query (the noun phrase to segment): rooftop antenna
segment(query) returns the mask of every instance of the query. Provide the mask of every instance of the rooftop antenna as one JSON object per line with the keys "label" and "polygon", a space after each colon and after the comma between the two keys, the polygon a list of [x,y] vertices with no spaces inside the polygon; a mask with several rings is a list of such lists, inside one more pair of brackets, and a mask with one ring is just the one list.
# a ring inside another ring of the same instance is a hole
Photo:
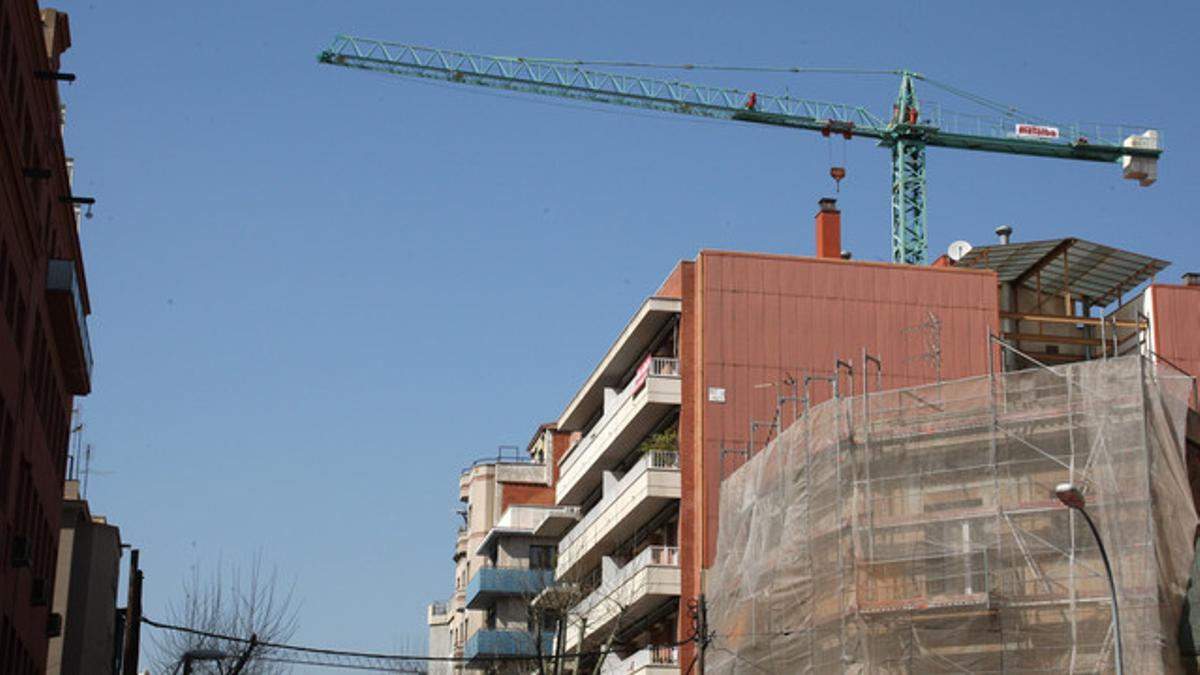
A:
{"label": "rooftop antenna", "polygon": [[68,479],[75,480],[79,480],[79,471],[78,462],[82,441],[82,432],[84,428],[84,424],[81,420],[81,409],[75,406],[72,410],[72,419],[73,423],[70,433],[72,437],[73,452],[68,456]]}
{"label": "rooftop antenna", "polygon": [[92,451],[92,446],[90,443],[85,446],[84,455],[84,467],[82,473],[82,477],[81,494],[84,500],[87,500],[88,482],[90,471],[90,467]]}

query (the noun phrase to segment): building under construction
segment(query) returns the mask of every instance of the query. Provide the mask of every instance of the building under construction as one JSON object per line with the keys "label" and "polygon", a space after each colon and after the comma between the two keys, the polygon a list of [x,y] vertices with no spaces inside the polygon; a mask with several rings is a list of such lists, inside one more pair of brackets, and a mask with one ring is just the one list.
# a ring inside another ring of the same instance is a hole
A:
{"label": "building under construction", "polygon": [[803,410],[781,435],[722,483],[717,561],[706,577],[712,637],[707,673],[1033,673],[1108,672],[1116,650],[1107,577],[1097,544],[1082,517],[1056,500],[1055,485],[1068,481],[1084,487],[1088,507],[1112,560],[1122,635],[1120,646],[1127,673],[1180,672],[1180,653],[1176,637],[1193,555],[1192,542],[1197,521],[1185,466],[1185,423],[1194,380],[1167,365],[1138,355],[986,375],[938,384],[831,399]]}

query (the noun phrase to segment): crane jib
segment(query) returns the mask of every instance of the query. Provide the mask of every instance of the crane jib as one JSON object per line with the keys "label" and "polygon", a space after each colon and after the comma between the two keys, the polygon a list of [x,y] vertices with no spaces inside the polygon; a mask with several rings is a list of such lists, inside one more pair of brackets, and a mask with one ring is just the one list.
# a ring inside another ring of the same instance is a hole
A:
{"label": "crane jib", "polygon": [[580,61],[489,56],[340,35],[317,59],[324,64],[592,102],[718,119],[816,131],[826,135],[873,138],[892,151],[892,258],[896,263],[923,264],[928,261],[925,148],[936,147],[1051,158],[1121,163],[1124,177],[1151,186],[1157,179],[1157,161],[1163,151],[1157,130],[1132,133],[1126,127],[1076,124],[1056,126],[1013,119],[1013,109],[1004,106],[1002,115],[991,118],[947,112],[919,101],[914,82],[922,81],[978,103],[982,101],[996,110],[998,104],[908,71],[888,71],[902,78],[890,119],[876,116],[865,107],[584,69]]}

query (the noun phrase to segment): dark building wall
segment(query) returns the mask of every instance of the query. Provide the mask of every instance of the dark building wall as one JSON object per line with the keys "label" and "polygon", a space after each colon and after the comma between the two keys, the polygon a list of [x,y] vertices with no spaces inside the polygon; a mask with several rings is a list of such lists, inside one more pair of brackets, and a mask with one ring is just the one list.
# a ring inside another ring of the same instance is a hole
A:
{"label": "dark building wall", "polygon": [[[79,382],[80,361],[67,347],[81,345],[78,324],[55,324],[53,319],[87,314],[88,304],[73,205],[60,200],[71,195],[61,133],[62,119],[56,81],[45,76],[59,70],[59,55],[70,45],[66,15],[47,10],[41,13],[33,0],[6,0],[0,4],[0,673],[22,675],[45,672],[47,632],[60,518],[73,388],[85,392],[88,384]],[[48,300],[47,277],[51,259],[72,261],[72,291]],[[20,549],[30,541],[31,554],[27,562]],[[62,312],[64,306],[77,312]]]}

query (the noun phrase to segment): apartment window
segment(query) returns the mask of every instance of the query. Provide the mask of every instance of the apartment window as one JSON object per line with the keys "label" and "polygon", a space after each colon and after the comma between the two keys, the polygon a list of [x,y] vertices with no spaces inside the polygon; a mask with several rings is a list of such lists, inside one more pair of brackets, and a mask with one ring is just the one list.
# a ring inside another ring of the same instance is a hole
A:
{"label": "apartment window", "polygon": [[531,545],[529,551],[529,565],[531,569],[554,569],[557,565],[557,547],[550,545]]}

